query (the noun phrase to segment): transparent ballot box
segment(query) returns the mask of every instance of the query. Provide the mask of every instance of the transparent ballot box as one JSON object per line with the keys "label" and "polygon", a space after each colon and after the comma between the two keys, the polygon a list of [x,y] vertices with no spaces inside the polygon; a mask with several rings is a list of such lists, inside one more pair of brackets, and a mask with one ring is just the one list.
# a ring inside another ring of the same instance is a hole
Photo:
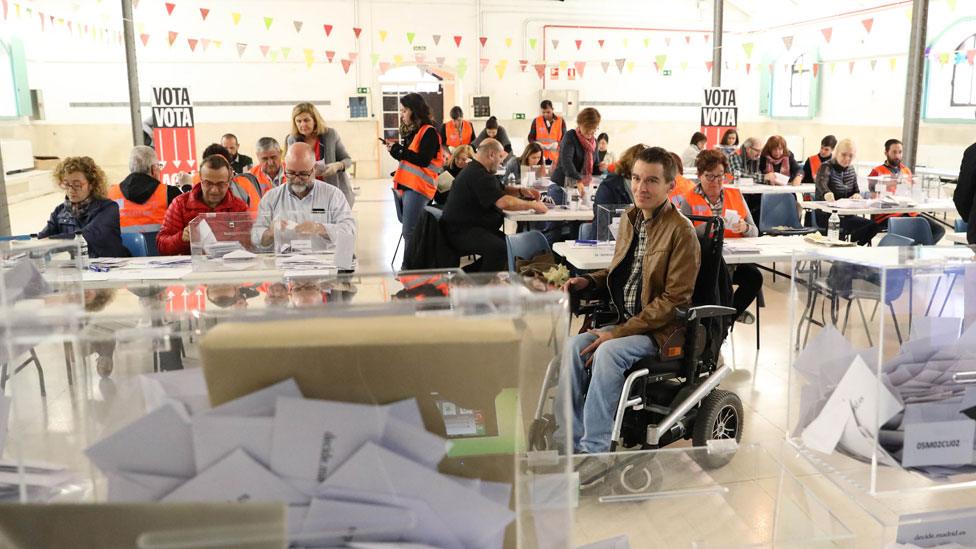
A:
{"label": "transparent ballot box", "polygon": [[243,268],[253,268],[260,262],[255,253],[260,250],[252,243],[252,230],[254,222],[249,212],[216,212],[200,214],[188,224],[193,271],[206,271],[235,270]]}
{"label": "transparent ballot box", "polygon": [[[132,283],[96,290],[108,295],[73,316],[74,326],[61,326],[40,316],[41,310],[65,311],[63,303],[13,311],[2,322],[32,329],[4,332],[4,346],[29,349],[43,371],[45,391],[28,371],[11,376],[0,407],[10,418],[0,465],[0,500],[10,505],[0,520],[0,535],[23,540],[28,547],[65,547],[64,528],[55,533],[25,526],[42,521],[88,525],[71,531],[77,546],[234,547],[334,546],[355,542],[414,542],[440,547],[565,547],[571,530],[570,462],[553,450],[527,451],[539,401],[553,398],[545,376],[561,368],[559,358],[569,326],[566,305],[560,292],[536,292],[508,274],[472,277],[458,270],[374,275],[300,275],[261,280],[231,279],[224,272],[190,282]],[[563,411],[549,407],[547,416],[556,424],[569,424]],[[529,481],[566,490],[530,491]],[[558,448],[568,443],[548,432]]]}
{"label": "transparent ballot box", "polygon": [[620,222],[621,218],[632,205],[626,204],[608,204],[597,206],[594,221],[594,231],[595,239],[601,242],[614,241],[619,231]]}
{"label": "transparent ballot box", "polygon": [[933,199],[949,197],[952,193],[946,193],[941,180],[938,176],[919,174],[914,175],[908,174],[899,174],[895,175],[869,176],[865,178],[866,184],[863,189],[867,196],[896,204],[903,203],[923,203]]}
{"label": "transparent ballot box", "polygon": [[[285,212],[273,220],[270,228],[273,238],[273,250],[276,255],[293,256],[291,255],[330,254],[334,259],[335,266],[341,269],[349,270],[353,269],[353,263],[357,228],[355,219],[349,210],[332,212]],[[266,229],[260,221],[254,231],[253,240],[257,246],[262,245]]]}
{"label": "transparent ballot box", "polygon": [[924,512],[935,513],[921,522],[938,525],[941,515],[976,506],[976,460],[974,456],[976,422],[976,266],[972,249],[961,247],[890,247],[828,249],[794,258],[791,305],[792,324],[788,439],[812,464],[851,496],[886,528],[889,542],[905,517]]}

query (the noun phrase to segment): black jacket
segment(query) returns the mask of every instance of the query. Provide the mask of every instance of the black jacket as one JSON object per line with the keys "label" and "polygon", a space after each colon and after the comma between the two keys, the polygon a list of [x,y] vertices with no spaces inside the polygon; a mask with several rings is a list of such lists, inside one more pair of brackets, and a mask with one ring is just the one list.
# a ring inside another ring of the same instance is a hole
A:
{"label": "black jacket", "polygon": [[[567,177],[578,180],[582,178],[581,174],[585,157],[585,153],[574,128],[566,132],[560,142],[558,163],[550,178],[553,183],[562,186]],[[593,167],[592,174],[597,175],[601,173],[599,166],[599,158],[598,151],[593,152]]]}
{"label": "black jacket", "polygon": [[415,153],[408,148],[414,138],[416,132],[411,132],[402,136],[401,143],[397,143],[393,145],[390,151],[391,156],[397,160],[405,160],[418,166],[423,167],[427,167],[436,157],[441,146],[439,135],[436,128],[432,128],[422,136],[420,144],[419,152]]}
{"label": "black jacket", "polygon": [[122,244],[118,204],[112,200],[95,198],[92,202],[81,219],[76,219],[66,201],[55,208],[50,217],[45,228],[37,236],[41,238],[73,238],[75,233],[80,230],[87,242],[90,257],[128,257],[130,254]]}
{"label": "black jacket", "polygon": [[450,245],[441,223],[431,212],[424,211],[414,230],[410,241],[406,243],[402,270],[416,270],[446,268],[457,268],[460,262],[460,258]]}
{"label": "black jacket", "polygon": [[[149,199],[157,190],[157,186],[163,184],[150,175],[141,173],[130,173],[120,184],[120,189],[122,194],[127,200],[140,204],[145,204]],[[167,206],[181,193],[179,188],[174,186],[168,186],[167,191]]]}
{"label": "black jacket", "polygon": [[633,204],[633,199],[628,188],[631,183],[623,177],[617,174],[609,174],[603,181],[598,188],[593,201],[594,214],[596,214],[598,206],[606,205]]}
{"label": "black jacket", "polygon": [[969,244],[976,244],[976,207],[973,206],[976,199],[976,142],[965,150],[961,163],[957,185],[953,195],[953,201],[960,216],[968,222],[967,239]]}

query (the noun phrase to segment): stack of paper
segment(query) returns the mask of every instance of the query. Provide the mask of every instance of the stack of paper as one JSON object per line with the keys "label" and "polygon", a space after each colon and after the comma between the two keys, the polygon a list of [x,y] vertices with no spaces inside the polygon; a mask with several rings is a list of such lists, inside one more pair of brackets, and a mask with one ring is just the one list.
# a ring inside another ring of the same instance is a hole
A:
{"label": "stack of paper", "polygon": [[239,241],[215,241],[204,246],[204,250],[207,257],[211,259],[216,259],[221,258],[235,251],[243,249]]}
{"label": "stack of paper", "polygon": [[859,352],[833,327],[826,328],[811,341],[793,365],[808,383],[801,389],[800,419],[794,432],[810,448],[826,454],[838,449],[865,461],[876,453],[880,463],[912,468],[932,478],[942,478],[976,470],[976,385],[959,383],[960,375],[976,371],[976,329],[971,329],[960,337],[961,319],[941,318],[924,318],[915,320],[911,339],[902,346],[900,353],[881,365],[882,378],[877,378],[877,348]]}
{"label": "stack of paper", "polygon": [[[437,465],[446,454],[447,441],[426,431],[415,399],[382,406],[304,399],[293,378],[224,404],[189,415],[187,406],[174,393],[198,393],[197,379],[185,373],[156,374],[147,386],[156,393],[155,410],[85,450],[89,458],[108,478],[110,501],[206,502],[211,501],[278,501],[287,503],[291,540],[298,546],[326,546],[358,541],[421,543],[439,547],[502,547],[506,527],[515,517],[509,508],[511,485],[450,477],[437,472]],[[182,376],[172,383],[165,377]]]}

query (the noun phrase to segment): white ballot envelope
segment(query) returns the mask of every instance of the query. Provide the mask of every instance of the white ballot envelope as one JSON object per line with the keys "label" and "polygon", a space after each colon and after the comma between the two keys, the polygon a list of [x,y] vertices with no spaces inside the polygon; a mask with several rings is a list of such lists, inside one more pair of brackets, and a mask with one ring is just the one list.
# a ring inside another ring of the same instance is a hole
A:
{"label": "white ballot envelope", "polygon": [[777,172],[774,173],[775,183],[778,185],[788,185],[790,181],[789,177],[783,174]]}
{"label": "white ballot envelope", "polygon": [[906,467],[935,465],[944,466],[973,464],[974,438],[976,438],[976,422],[959,412],[959,401],[948,402],[927,402],[907,405],[903,422],[905,435],[902,457],[902,465]]}
{"label": "white ballot envelope", "polygon": [[170,402],[117,431],[86,449],[85,454],[104,473],[122,471],[188,478],[195,474],[192,434],[189,419],[185,413]]}
{"label": "white ballot envelope", "polygon": [[736,225],[740,220],[740,216],[738,211],[731,209],[724,211],[724,218],[726,227],[730,227]]}
{"label": "white ballot envelope", "polygon": [[193,445],[196,468],[199,473],[236,450],[243,449],[254,459],[266,467],[270,466],[273,418],[267,417],[232,417],[205,415],[199,415],[192,419]]}
{"label": "white ballot envelope", "polygon": [[278,397],[303,398],[301,392],[293,377],[278,383],[215,407],[208,412],[209,415],[248,417],[274,417],[276,402]]}
{"label": "white ballot envelope", "polygon": [[314,546],[342,545],[351,541],[397,541],[405,538],[411,530],[417,528],[418,522],[414,513],[408,509],[393,506],[331,500],[321,500],[317,499],[312,501],[304,521],[300,536],[291,541]]}
{"label": "white ballot envelope", "polygon": [[238,449],[220,461],[216,463],[163,498],[164,502],[234,501],[239,502],[256,501],[284,502],[290,504],[303,505],[309,503],[309,497],[266,469],[242,450]]}

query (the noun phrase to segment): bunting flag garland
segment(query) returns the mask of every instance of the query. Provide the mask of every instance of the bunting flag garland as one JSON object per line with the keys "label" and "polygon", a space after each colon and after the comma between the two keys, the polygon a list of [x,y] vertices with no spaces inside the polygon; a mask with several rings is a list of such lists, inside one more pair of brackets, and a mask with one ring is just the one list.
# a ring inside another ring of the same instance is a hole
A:
{"label": "bunting flag garland", "polygon": [[270,46],[266,45],[260,45],[259,48],[262,54],[262,56],[266,58],[270,49]]}
{"label": "bunting flag garland", "polygon": [[520,68],[520,72],[524,73],[525,72],[528,65],[528,60],[524,59],[520,59],[519,62]]}
{"label": "bunting flag garland", "polygon": [[686,71],[688,66],[688,62],[687,61],[683,61],[680,63],[680,67],[683,73],[684,72]]}
{"label": "bunting flag garland", "polygon": [[632,73],[634,70],[635,66],[635,62],[633,61],[628,61],[626,65],[627,67],[628,72]]}
{"label": "bunting flag garland", "polygon": [[498,75],[499,79],[503,79],[507,66],[508,60],[502,59],[496,64],[495,68]]}
{"label": "bunting flag garland", "polygon": [[300,33],[303,26],[303,22],[298,20],[294,20],[293,23],[295,29],[297,33]]}
{"label": "bunting flag garland", "polygon": [[443,56],[438,56],[434,58],[438,66],[444,66],[444,65],[446,58]]}
{"label": "bunting flag garland", "polygon": [[307,48],[303,50],[305,62],[308,69],[310,69],[314,62],[314,52],[311,48]]}
{"label": "bunting flag garland", "polygon": [[348,74],[350,67],[352,63],[352,60],[345,59],[341,59],[341,64],[345,74]]}
{"label": "bunting flag garland", "polygon": [[600,48],[603,49],[605,42],[605,40],[601,39],[600,39],[597,41]]}
{"label": "bunting flag garland", "polygon": [[[210,39],[203,38],[202,40],[201,38],[201,44],[204,52],[206,52],[210,44]],[[286,56],[287,58],[287,53]]]}
{"label": "bunting flag garland", "polygon": [[353,31],[356,39],[358,40],[360,37],[362,30],[361,28],[357,27],[353,27]]}
{"label": "bunting flag garland", "polygon": [[415,34],[414,32],[407,32],[406,35],[406,39],[407,37],[408,44],[412,45],[416,35]]}
{"label": "bunting flag garland", "polygon": [[962,64],[965,58],[965,54],[964,53],[960,51],[956,51],[955,54],[955,64]]}
{"label": "bunting flag garland", "polygon": [[559,68],[561,72],[565,72],[568,66],[568,62],[566,61],[560,61],[559,64]]}
{"label": "bunting flag garland", "polygon": [[237,43],[237,49],[239,57],[239,58],[243,56],[243,54],[247,47],[247,44],[243,43]]}
{"label": "bunting flag garland", "polygon": [[754,46],[754,43],[750,42],[751,43],[744,43],[742,46],[747,58],[751,58]]}
{"label": "bunting flag garland", "polygon": [[945,52],[941,53],[940,53],[938,57],[940,64],[944,66],[948,63],[949,59],[949,53]]}
{"label": "bunting flag garland", "polygon": [[648,48],[650,44],[651,40],[650,38],[644,38],[643,40],[643,44],[645,48]]}
{"label": "bunting flag garland", "polygon": [[868,18],[863,20],[862,19],[862,24],[864,27],[867,33],[871,33],[871,31],[873,27],[873,18]]}
{"label": "bunting flag garland", "polygon": [[893,71],[895,71],[897,67],[897,58],[893,57],[889,59],[890,69]]}
{"label": "bunting flag garland", "polygon": [[347,58],[351,61],[355,62],[358,58],[358,53],[356,52],[349,52],[347,56]]}
{"label": "bunting flag garland", "polygon": [[271,17],[264,17],[264,23],[266,27],[266,30],[270,30],[270,28],[273,22],[273,18]]}
{"label": "bunting flag garland", "polygon": [[456,45],[456,47],[460,47],[462,39],[462,36],[456,35],[452,37]]}
{"label": "bunting flag garland", "polygon": [[852,74],[853,74],[856,61],[850,61],[849,64],[849,73]]}
{"label": "bunting flag garland", "polygon": [[671,41],[670,35],[665,37],[665,42],[666,46],[670,47]]}
{"label": "bunting flag garland", "polygon": [[553,49],[558,49],[559,42],[560,41],[556,39],[552,39],[551,41]]}
{"label": "bunting flag garland", "polygon": [[578,76],[581,80],[583,78],[586,62],[578,61],[574,63],[575,70]]}
{"label": "bunting flag garland", "polygon": [[836,69],[836,62],[831,62],[829,66],[829,67],[831,74],[834,74]]}
{"label": "bunting flag garland", "polygon": [[487,37],[482,36],[482,37],[479,38],[480,43],[482,47],[485,47],[487,41]]}
{"label": "bunting flag garland", "polygon": [[201,17],[204,21],[206,20],[210,10],[206,8],[200,8]]}
{"label": "bunting flag garland", "polygon": [[870,62],[871,70],[874,71],[877,63],[877,59],[871,59]]}
{"label": "bunting flag garland", "polygon": [[773,63],[769,63],[771,64],[768,64],[768,72],[771,76],[773,74],[775,69],[775,65]]}
{"label": "bunting flag garland", "polygon": [[277,62],[278,52],[277,50],[270,50],[269,54],[272,62]]}
{"label": "bunting flag garland", "polygon": [[506,48],[510,48],[512,44],[512,38],[506,36],[505,41]]}
{"label": "bunting flag garland", "polygon": [[685,37],[686,44],[690,45],[691,39],[691,37],[687,35]]}
{"label": "bunting flag garland", "polygon": [[576,38],[575,43],[576,47],[578,51],[581,49],[582,41],[583,40],[577,39]]}
{"label": "bunting flag garland", "polygon": [[327,51],[325,52],[327,59],[328,63],[333,63],[333,62],[335,55],[335,51]]}
{"label": "bunting flag garland", "polygon": [[625,37],[623,40],[624,49],[629,47],[629,39]]}
{"label": "bunting flag garland", "polygon": [[376,67],[378,63],[379,59],[379,54],[373,53],[370,56],[371,62],[371,66]]}
{"label": "bunting flag garland", "polygon": [[820,68],[821,64],[815,62],[812,66],[812,72],[813,78],[817,78]]}
{"label": "bunting flag garland", "polygon": [[398,66],[402,65],[403,61],[403,59],[402,55],[396,54],[393,59],[394,59],[394,66]]}
{"label": "bunting flag garland", "polygon": [[605,62],[601,62],[601,67],[603,71],[604,74],[606,74],[610,65],[610,62],[604,61]]}
{"label": "bunting flag garland", "polygon": [[968,62],[970,65],[974,65],[974,61],[976,61],[976,49],[969,49],[971,50],[967,50],[966,55]]}
{"label": "bunting flag garland", "polygon": [[793,42],[793,36],[784,36],[782,39],[787,51],[791,50]]}
{"label": "bunting flag garland", "polygon": [[173,11],[175,8],[175,4],[171,3],[165,3],[165,7],[167,11],[168,15],[172,16]]}
{"label": "bunting flag garland", "polygon": [[196,39],[187,39],[188,44],[191,50],[191,52],[195,52],[195,47],[197,46],[198,40]]}
{"label": "bunting flag garland", "polygon": [[385,74],[389,69],[390,67],[390,63],[386,62],[379,62],[378,67],[379,65],[379,70],[381,75]]}
{"label": "bunting flag garland", "polygon": [[751,65],[750,63],[746,63],[745,66],[745,70],[747,75],[749,75],[751,71]]}
{"label": "bunting flag garland", "polygon": [[463,79],[467,71],[467,63],[466,58],[462,57],[458,59],[456,67],[456,73],[459,79]]}
{"label": "bunting flag garland", "polygon": [[828,27],[828,28],[821,29],[821,33],[823,34],[824,38],[827,43],[830,43],[832,35],[832,28]]}
{"label": "bunting flag garland", "polygon": [[233,23],[235,26],[239,24],[241,18],[241,14],[239,13],[231,13],[232,17]]}
{"label": "bunting flag garland", "polygon": [[626,61],[626,59],[622,58],[617,58],[619,59],[615,59],[615,63],[617,68],[618,68],[618,72],[622,74]]}
{"label": "bunting flag garland", "polygon": [[705,63],[707,72],[711,72],[713,70],[714,62],[712,61],[706,61]]}
{"label": "bunting flag garland", "polygon": [[323,27],[324,30],[327,38],[330,37],[331,33],[333,29],[333,25],[328,24],[324,24]]}
{"label": "bunting flag garland", "polygon": [[218,49],[220,49],[222,45],[222,41],[220,40],[214,40],[213,42],[214,46]]}
{"label": "bunting flag garland", "polygon": [[439,42],[441,38],[441,35],[437,34],[434,34],[432,37],[435,46],[439,45]]}
{"label": "bunting flag garland", "polygon": [[379,33],[380,41],[384,43],[387,36],[387,31],[385,30],[380,30]]}
{"label": "bunting flag garland", "polygon": [[540,79],[544,79],[545,76],[546,66],[545,64],[535,64],[534,67],[536,71],[538,76]]}
{"label": "bunting flag garland", "polygon": [[172,47],[177,37],[178,33],[174,31],[169,31],[168,36],[169,45]]}
{"label": "bunting flag garland", "polygon": [[281,47],[281,52],[283,59],[287,60],[288,57],[290,53],[291,48],[285,47]]}
{"label": "bunting flag garland", "polygon": [[485,58],[480,58],[479,61],[480,69],[482,72],[488,67],[489,63],[489,59]]}
{"label": "bunting flag garland", "polygon": [[533,50],[535,50],[537,45],[537,39],[535,38],[530,38],[529,41],[530,48]]}
{"label": "bunting flag garland", "polygon": [[148,46],[148,40],[149,42],[150,35],[144,33],[139,35],[144,47]]}
{"label": "bunting flag garland", "polygon": [[956,0],[946,0],[947,6],[949,7],[950,11],[955,11],[957,3]]}
{"label": "bunting flag garland", "polygon": [[664,67],[666,63],[667,57],[666,55],[658,55],[655,59],[655,66],[657,71],[660,72]]}

